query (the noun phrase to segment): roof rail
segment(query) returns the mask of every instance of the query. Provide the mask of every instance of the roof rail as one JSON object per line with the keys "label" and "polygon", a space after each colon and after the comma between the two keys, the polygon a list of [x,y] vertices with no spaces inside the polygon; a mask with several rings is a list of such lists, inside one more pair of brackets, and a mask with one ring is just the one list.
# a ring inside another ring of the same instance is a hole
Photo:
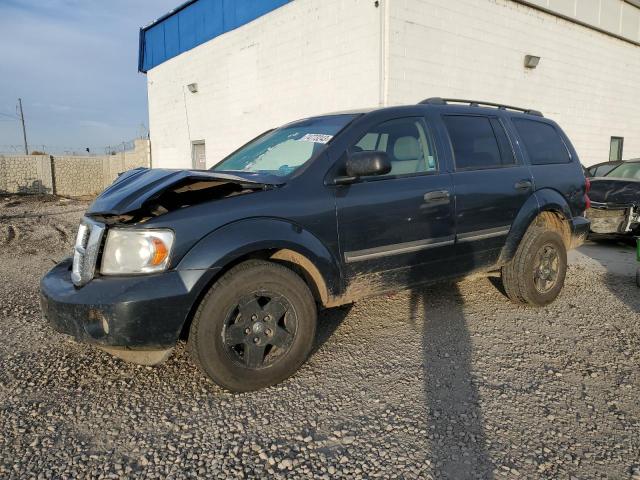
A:
{"label": "roof rail", "polygon": [[486,106],[496,107],[501,110],[512,110],[521,112],[532,115],[543,117],[543,115],[540,111],[496,103],[473,100],[432,97],[419,102],[419,104],[438,105],[446,105],[450,103],[460,103],[475,107]]}

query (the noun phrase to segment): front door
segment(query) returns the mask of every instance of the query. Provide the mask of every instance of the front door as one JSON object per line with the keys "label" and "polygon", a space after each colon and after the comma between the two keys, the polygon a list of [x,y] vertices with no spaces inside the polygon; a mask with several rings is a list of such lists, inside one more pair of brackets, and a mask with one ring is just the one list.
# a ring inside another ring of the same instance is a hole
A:
{"label": "front door", "polygon": [[339,240],[348,293],[354,299],[383,291],[399,289],[445,274],[453,262],[454,245],[453,198],[451,179],[449,173],[441,173],[431,133],[424,118],[415,116],[384,120],[367,128],[361,137],[349,148],[348,153],[366,150],[386,152],[393,166],[389,174],[374,177],[362,178],[354,184],[335,187]]}

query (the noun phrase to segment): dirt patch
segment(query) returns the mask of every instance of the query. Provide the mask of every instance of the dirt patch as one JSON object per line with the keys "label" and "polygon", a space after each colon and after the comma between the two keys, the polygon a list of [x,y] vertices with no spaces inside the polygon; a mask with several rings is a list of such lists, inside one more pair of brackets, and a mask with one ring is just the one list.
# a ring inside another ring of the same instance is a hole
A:
{"label": "dirt patch", "polygon": [[58,256],[64,253],[70,254],[80,218],[88,205],[88,201],[49,196],[6,196],[0,198],[0,255],[45,254],[52,256]]}
{"label": "dirt patch", "polygon": [[[0,478],[381,478],[434,479],[539,478],[629,479],[640,461],[640,406],[637,393],[640,386],[640,296],[633,277],[636,268],[633,246],[590,243],[573,254],[564,291],[556,302],[539,310],[513,305],[485,279],[436,285],[359,301],[350,308],[324,310],[319,317],[318,348],[298,373],[284,383],[258,392],[231,396],[210,383],[194,366],[181,343],[167,363],[155,369],[124,363],[91,346],[78,344],[54,332],[40,316],[38,281],[60,256],[69,254],[84,203],[51,201],[3,207],[0,200],[0,214],[22,212],[21,218],[0,221],[0,458]],[[6,243],[10,225],[14,230],[12,242]]]}

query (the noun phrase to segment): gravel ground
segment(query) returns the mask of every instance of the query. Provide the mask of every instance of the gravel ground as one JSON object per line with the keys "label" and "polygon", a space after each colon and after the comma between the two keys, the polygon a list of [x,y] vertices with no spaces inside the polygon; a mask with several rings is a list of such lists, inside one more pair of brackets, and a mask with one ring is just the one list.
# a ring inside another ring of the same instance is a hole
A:
{"label": "gravel ground", "polygon": [[0,197],[0,474],[0,478],[117,478],[121,477],[300,478],[631,478],[640,460],[639,345],[640,291],[635,285],[633,248],[613,242],[587,245],[572,255],[565,290],[557,302],[545,309],[514,307],[487,279],[467,280],[359,302],[352,307],[322,312],[317,350],[296,376],[280,385],[256,393],[232,395],[211,384],[193,365],[181,344],[168,362],[157,369],[126,364],[89,346],[77,344],[52,331],[41,319],[38,303],[38,281],[42,274],[69,251],[84,202]]}

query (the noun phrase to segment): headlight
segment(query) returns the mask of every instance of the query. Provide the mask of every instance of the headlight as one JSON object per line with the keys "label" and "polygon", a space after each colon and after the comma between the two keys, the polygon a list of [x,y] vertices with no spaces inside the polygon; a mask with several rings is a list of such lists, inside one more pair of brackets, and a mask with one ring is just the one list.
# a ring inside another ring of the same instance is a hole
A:
{"label": "headlight", "polygon": [[130,230],[114,228],[108,231],[107,237],[102,259],[101,273],[105,275],[133,274],[157,272],[165,270],[168,264],[175,233],[169,230]]}

